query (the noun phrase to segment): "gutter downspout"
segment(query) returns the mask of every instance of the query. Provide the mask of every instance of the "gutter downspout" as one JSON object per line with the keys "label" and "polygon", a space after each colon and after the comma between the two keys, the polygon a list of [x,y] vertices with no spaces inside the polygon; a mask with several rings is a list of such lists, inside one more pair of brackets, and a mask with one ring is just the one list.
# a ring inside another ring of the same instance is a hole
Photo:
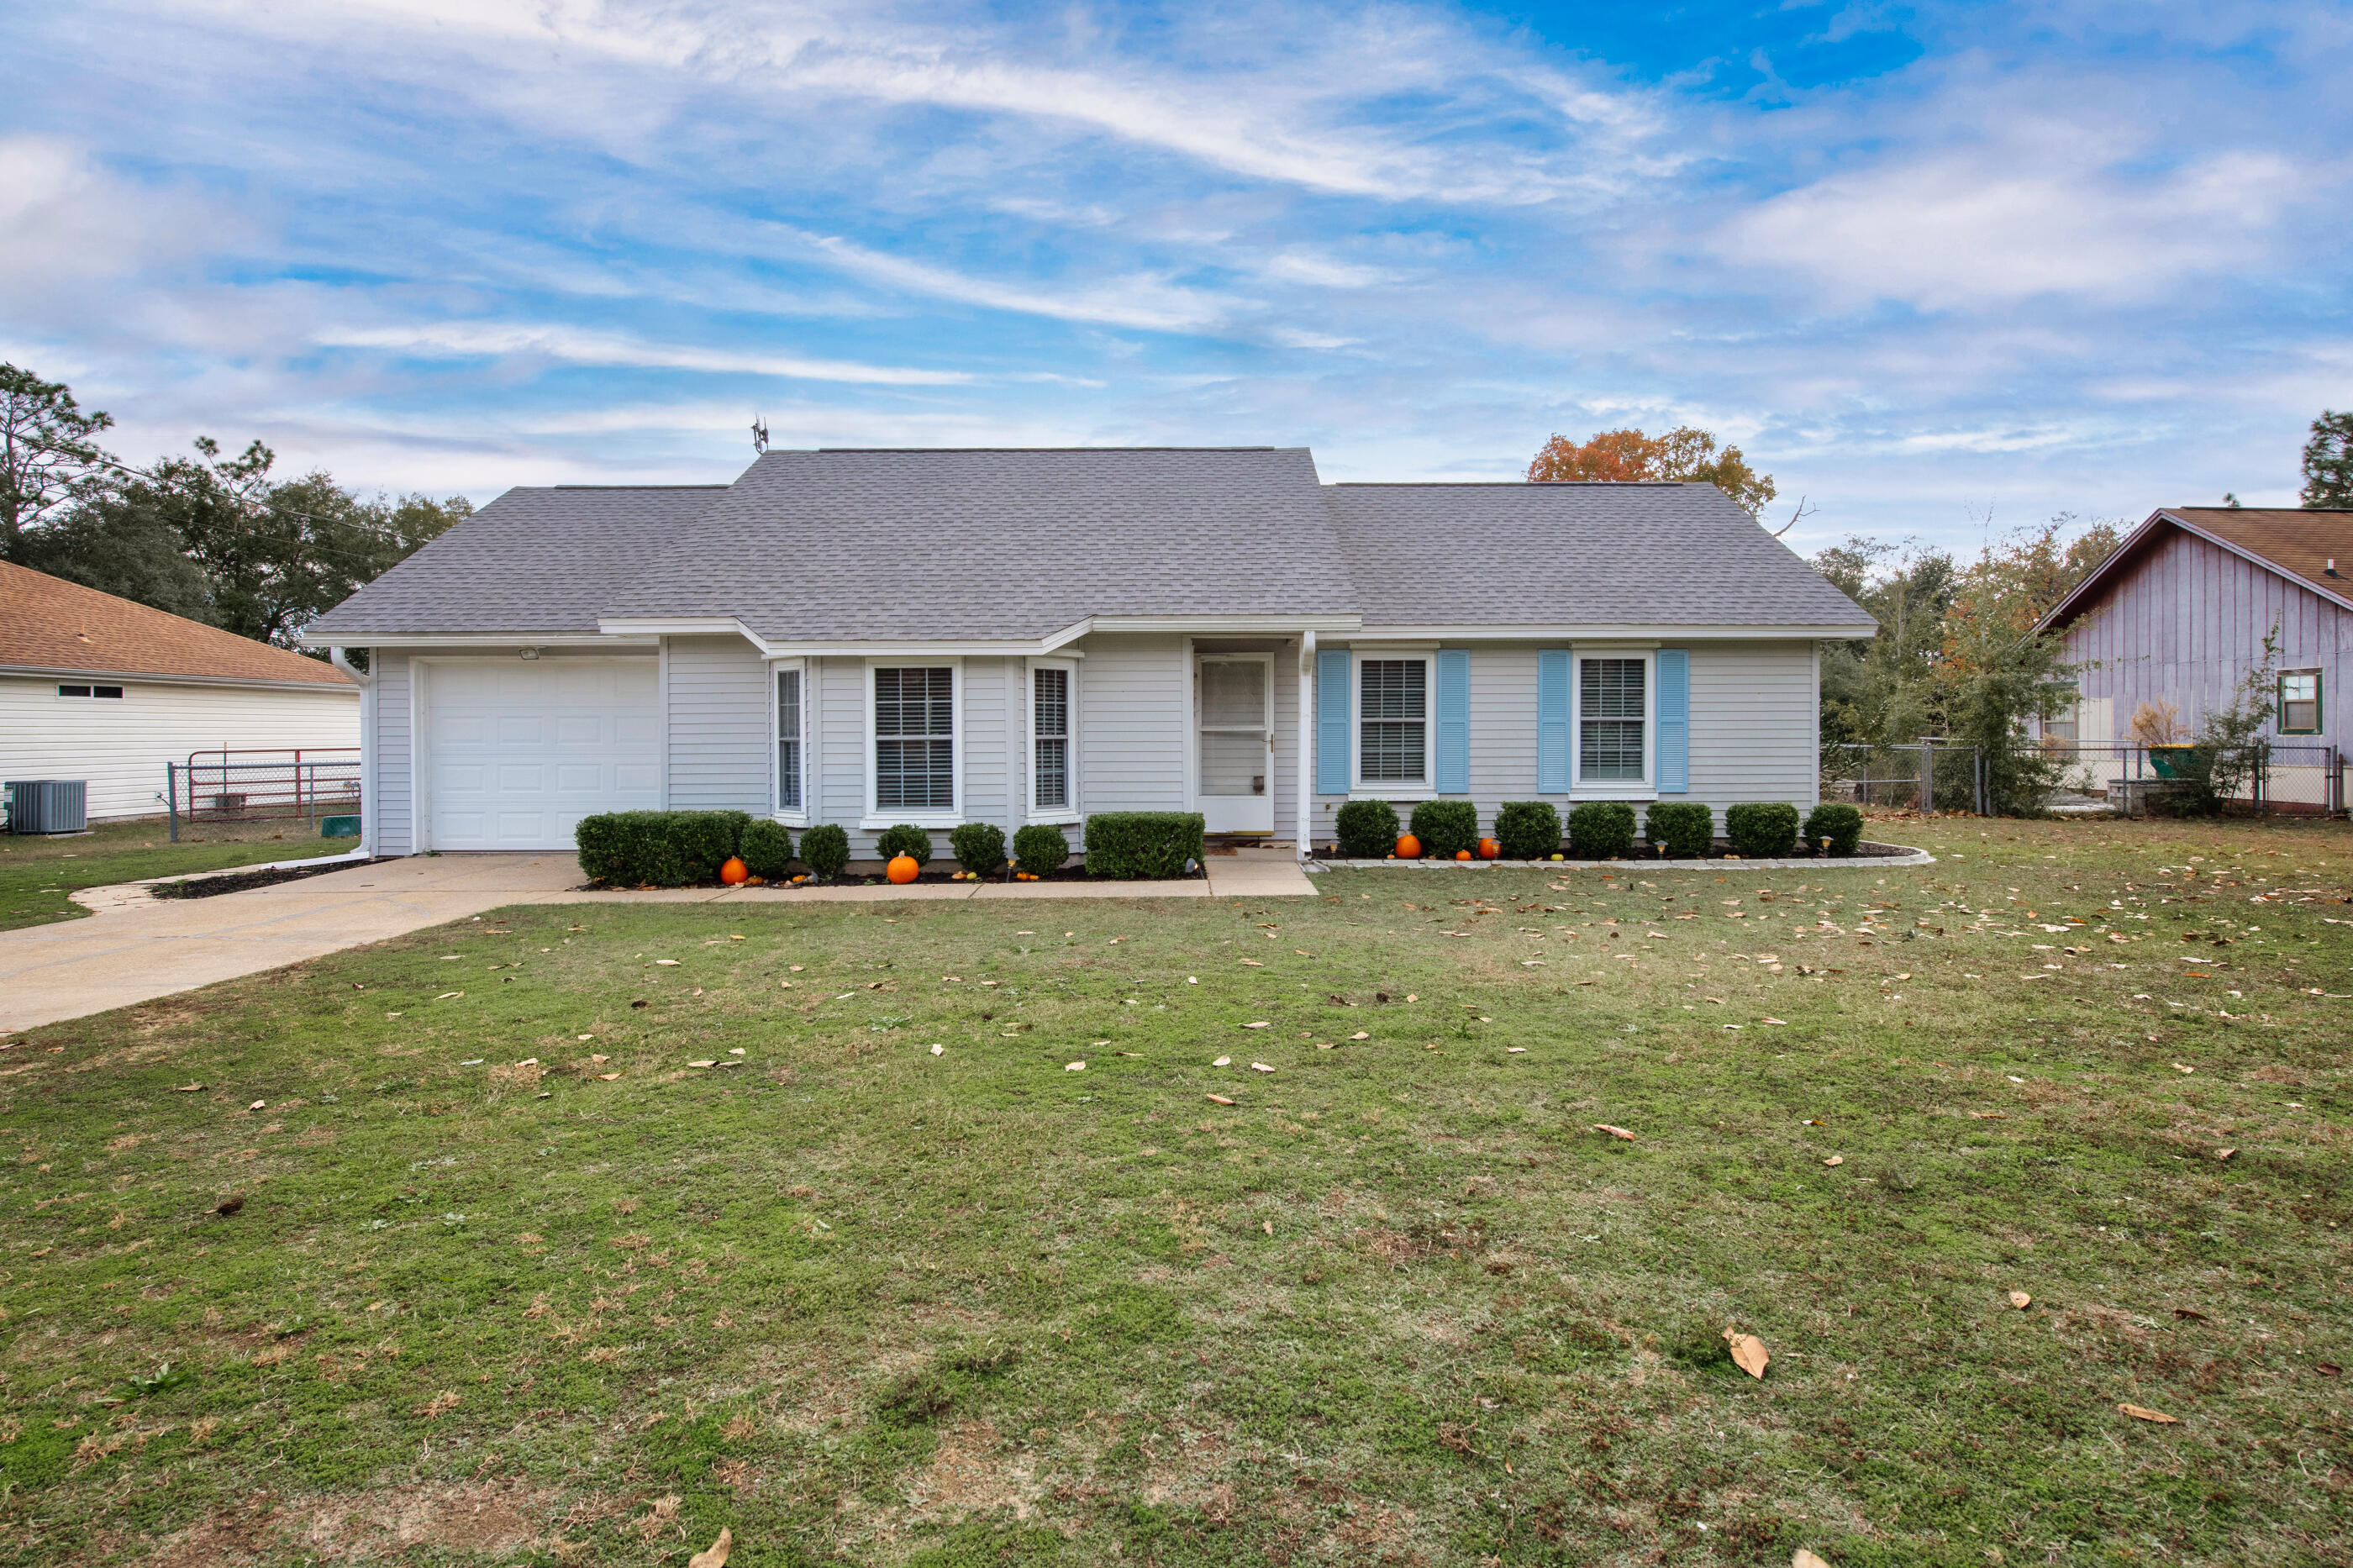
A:
{"label": "gutter downspout", "polygon": [[375,694],[371,674],[357,668],[348,661],[343,646],[336,645],[330,648],[331,663],[360,687],[363,751],[361,784],[363,794],[361,855],[372,856],[378,799],[375,777],[377,749],[375,729]]}
{"label": "gutter downspout", "polygon": [[1314,697],[1313,681],[1316,659],[1317,634],[1312,627],[1303,632],[1299,685],[1297,748],[1299,772],[1297,783],[1295,836],[1295,858],[1303,863],[1313,858],[1311,834],[1312,791],[1314,780],[1313,708]]}

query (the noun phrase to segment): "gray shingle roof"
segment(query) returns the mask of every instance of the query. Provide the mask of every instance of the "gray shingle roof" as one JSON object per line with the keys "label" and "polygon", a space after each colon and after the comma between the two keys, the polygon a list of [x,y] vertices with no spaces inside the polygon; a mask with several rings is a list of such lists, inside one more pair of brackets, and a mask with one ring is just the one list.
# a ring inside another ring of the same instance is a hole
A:
{"label": "gray shingle roof", "polygon": [[628,581],[729,488],[723,485],[652,487],[561,487],[511,489],[330,611],[306,630],[314,639],[357,634],[596,632],[598,616]]}
{"label": "gray shingle roof", "polygon": [[764,456],[691,530],[686,542],[607,605],[611,616],[733,615],[766,640],[1031,638],[1060,630],[1091,616],[1231,616],[1346,613],[1353,605],[1311,455],[1303,448],[1166,449],[775,451]]}
{"label": "gray shingle roof", "polygon": [[1665,626],[1868,626],[1871,617],[1713,486],[1699,482],[1341,484],[1327,492],[1366,626],[1500,626],[1648,624]]}
{"label": "gray shingle roof", "polygon": [[768,642],[1038,639],[1091,616],[1361,616],[1367,626],[1867,626],[1869,617],[1714,488],[1698,483],[1321,485],[1304,448],[1083,448],[776,451],[765,456],[731,486],[512,489],[321,618],[313,637],[596,631],[601,619],[734,616]]}

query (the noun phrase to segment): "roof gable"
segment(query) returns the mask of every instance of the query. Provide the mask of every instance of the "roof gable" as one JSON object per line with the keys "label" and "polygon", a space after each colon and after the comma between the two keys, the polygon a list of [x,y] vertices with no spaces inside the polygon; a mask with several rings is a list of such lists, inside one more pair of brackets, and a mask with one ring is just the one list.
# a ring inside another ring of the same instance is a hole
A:
{"label": "roof gable", "polygon": [[[2159,508],[2042,618],[2042,630],[2063,630],[2090,610],[2123,575],[2137,567],[2167,531],[2178,529],[2238,555],[2347,609],[2353,609],[2353,510],[2222,508]],[[2331,565],[2342,574],[2330,575]]]}
{"label": "roof gable", "polygon": [[344,688],[353,684],[344,673],[325,662],[24,567],[0,562],[0,668],[97,675],[150,675],[192,679]]}

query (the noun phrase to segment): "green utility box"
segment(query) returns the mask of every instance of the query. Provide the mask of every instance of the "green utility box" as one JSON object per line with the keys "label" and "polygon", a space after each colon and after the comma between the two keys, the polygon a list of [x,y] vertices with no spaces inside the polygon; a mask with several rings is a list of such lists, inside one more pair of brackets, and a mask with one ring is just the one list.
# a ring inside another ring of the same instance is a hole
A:
{"label": "green utility box", "polygon": [[325,816],[322,821],[322,837],[326,838],[356,837],[362,834],[361,816],[354,815]]}

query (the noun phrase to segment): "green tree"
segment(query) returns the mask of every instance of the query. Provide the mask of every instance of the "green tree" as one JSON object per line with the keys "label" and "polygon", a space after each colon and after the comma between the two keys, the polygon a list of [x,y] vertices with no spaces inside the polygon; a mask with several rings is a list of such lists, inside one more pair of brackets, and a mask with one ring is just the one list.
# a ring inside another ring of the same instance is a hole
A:
{"label": "green tree", "polygon": [[2312,509],[2353,509],[2353,412],[2326,411],[2311,424],[2309,437],[2303,450],[2302,466],[2305,483],[2300,499],[2302,507]]}
{"label": "green tree", "polygon": [[0,557],[16,562],[17,546],[26,533],[70,502],[92,495],[120,466],[94,439],[113,424],[109,414],[81,410],[65,383],[48,383],[15,364],[0,362]]}

